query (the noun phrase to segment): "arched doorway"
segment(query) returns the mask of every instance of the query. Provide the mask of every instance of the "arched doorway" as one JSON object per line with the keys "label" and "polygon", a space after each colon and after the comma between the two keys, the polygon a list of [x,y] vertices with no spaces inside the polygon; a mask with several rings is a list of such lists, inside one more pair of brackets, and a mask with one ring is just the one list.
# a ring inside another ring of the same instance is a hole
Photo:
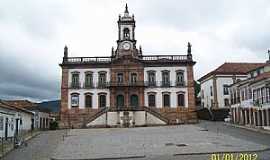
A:
{"label": "arched doorway", "polygon": [[124,96],[122,95],[118,95],[116,99],[116,104],[117,106],[115,107],[119,108],[123,108],[124,106]]}
{"label": "arched doorway", "polygon": [[131,95],[130,100],[130,105],[133,107],[138,107],[139,106],[139,102],[138,97],[137,95]]}

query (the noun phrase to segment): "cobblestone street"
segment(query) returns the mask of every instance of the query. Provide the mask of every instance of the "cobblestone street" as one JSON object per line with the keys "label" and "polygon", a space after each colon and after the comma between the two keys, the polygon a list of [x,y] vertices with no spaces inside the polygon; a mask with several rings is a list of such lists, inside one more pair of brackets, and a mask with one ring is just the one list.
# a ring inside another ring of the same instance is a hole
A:
{"label": "cobblestone street", "polygon": [[[260,151],[268,148],[270,143],[270,135],[255,132],[226,125],[222,122],[210,122],[204,121],[196,125],[169,126],[163,127],[131,128],[91,129],[71,130],[63,142],[62,136],[66,131],[53,131],[45,132],[38,136],[28,142],[28,147],[17,149],[9,153],[4,159],[9,160],[14,160],[18,159],[23,160],[44,160],[53,157],[57,159],[78,159],[103,158],[130,157],[126,159],[147,159],[164,160],[168,159],[177,160],[210,160],[212,155],[210,153],[216,151],[226,151],[230,152],[237,151],[252,151],[251,154],[258,154],[258,160],[270,160],[270,150]],[[192,153],[201,153],[204,152],[210,152],[209,154],[203,154],[195,155]],[[182,154],[189,154],[187,155],[180,155]]]}

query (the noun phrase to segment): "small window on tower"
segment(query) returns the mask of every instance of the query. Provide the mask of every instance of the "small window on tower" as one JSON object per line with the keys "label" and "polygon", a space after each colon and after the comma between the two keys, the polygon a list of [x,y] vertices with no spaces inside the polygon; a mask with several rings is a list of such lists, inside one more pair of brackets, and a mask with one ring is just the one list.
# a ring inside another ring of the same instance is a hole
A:
{"label": "small window on tower", "polygon": [[130,39],[130,32],[128,28],[125,28],[124,31],[124,39]]}

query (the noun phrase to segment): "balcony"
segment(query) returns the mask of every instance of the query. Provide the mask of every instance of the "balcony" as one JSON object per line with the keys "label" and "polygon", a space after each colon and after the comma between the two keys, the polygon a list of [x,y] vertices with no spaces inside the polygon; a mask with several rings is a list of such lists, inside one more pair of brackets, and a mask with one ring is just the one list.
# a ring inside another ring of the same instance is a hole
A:
{"label": "balcony", "polygon": [[156,87],[157,85],[156,81],[146,81],[145,84],[146,86],[151,87]]}
{"label": "balcony", "polygon": [[111,87],[115,87],[128,86],[144,86],[144,81],[133,81],[135,82],[131,81],[125,82],[111,81],[110,84]]}
{"label": "balcony", "polygon": [[102,89],[103,88],[107,88],[109,86],[109,82],[98,82],[96,86],[98,86],[96,87]]}
{"label": "balcony", "polygon": [[78,82],[74,82],[70,83],[70,84],[69,88],[74,89],[80,89],[81,88],[81,84]]}
{"label": "balcony", "polygon": [[186,84],[185,81],[176,81],[175,84],[175,86],[179,87],[183,87],[187,85]]}
{"label": "balcony", "polygon": [[171,81],[161,81],[161,85],[159,86],[164,87],[171,87],[172,85],[171,86]]}
{"label": "balcony", "polygon": [[82,86],[86,89],[89,89],[94,88],[94,84],[92,83],[84,83],[84,86]]}

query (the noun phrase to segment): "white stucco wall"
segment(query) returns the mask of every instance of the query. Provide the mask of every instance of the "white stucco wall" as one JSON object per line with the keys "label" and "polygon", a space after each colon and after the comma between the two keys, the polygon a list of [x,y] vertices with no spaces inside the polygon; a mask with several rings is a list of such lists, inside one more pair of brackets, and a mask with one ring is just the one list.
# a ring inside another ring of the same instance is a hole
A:
{"label": "white stucco wall", "polygon": [[172,108],[176,108],[177,106],[177,92],[184,92],[185,94],[185,107],[188,107],[188,96],[187,87],[177,87],[175,86],[176,78],[176,71],[178,70],[182,70],[184,74],[184,80],[186,85],[187,83],[187,71],[186,67],[179,66],[177,67],[145,67],[144,70],[144,80],[147,81],[148,81],[148,71],[155,71],[156,77],[157,85],[160,85],[160,83],[162,80],[162,72],[163,70],[167,70],[170,71],[170,80],[173,87],[163,88],[165,87],[159,87],[145,88],[144,92],[145,102],[145,106],[148,106],[148,93],[151,92],[155,92],[156,94],[156,106],[157,108],[161,108],[163,107],[162,98],[162,92],[170,92],[170,104]]}
{"label": "white stucco wall", "polygon": [[[81,109],[85,108],[85,93],[87,93],[89,92],[93,94],[92,101],[92,107],[94,108],[98,108],[98,93],[105,92],[103,93],[107,93],[106,100],[106,106],[110,106],[110,98],[109,89],[98,89],[100,88],[86,89],[83,88],[79,89],[69,89],[68,94],[68,107],[71,108],[71,94],[74,93],[79,93],[79,108],[81,108]],[[98,82],[98,73],[102,71],[105,71],[106,73],[106,81],[109,82],[110,80],[110,69],[108,68],[90,68],[88,69],[69,69],[69,80],[68,84],[70,85],[70,84],[72,80],[72,72],[78,72],[80,73],[79,76],[81,87],[82,87],[85,81],[85,72],[89,71],[93,73],[93,83],[95,87]]]}
{"label": "white stucco wall", "polygon": [[209,108],[211,107],[211,99],[215,99],[213,98],[214,94],[211,96],[210,91],[211,93],[210,88],[212,85],[213,87],[213,80],[211,79],[209,79],[201,83],[201,97],[202,95],[202,90],[203,92],[203,98],[201,100],[202,103],[204,103],[204,107]]}
{"label": "white stucco wall", "polygon": [[33,115],[23,112],[21,112],[19,113],[22,120],[22,125],[20,126],[21,128],[21,130],[26,131],[32,130],[31,129],[31,127]]}

